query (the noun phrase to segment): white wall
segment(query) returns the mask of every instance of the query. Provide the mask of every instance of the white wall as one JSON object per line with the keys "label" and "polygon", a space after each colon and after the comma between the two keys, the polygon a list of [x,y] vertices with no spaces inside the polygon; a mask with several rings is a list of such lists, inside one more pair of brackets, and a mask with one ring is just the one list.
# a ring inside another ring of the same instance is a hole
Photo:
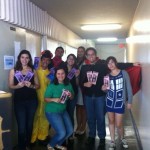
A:
{"label": "white wall", "polygon": [[101,59],[105,59],[110,56],[112,56],[117,57],[115,58],[119,61],[117,62],[125,62],[125,57],[126,47],[120,48],[118,44],[106,44],[108,45],[102,44],[98,44],[100,45],[96,45],[97,53],[97,54],[100,58]]}
{"label": "white wall", "polygon": [[[150,43],[148,42],[146,42],[140,43],[144,40],[146,40],[146,38],[144,39],[142,38],[139,42],[133,41],[136,43],[129,43],[128,46],[128,54],[127,59],[130,61],[138,61],[142,63],[142,84],[141,91],[134,97],[133,106],[133,112],[136,122],[138,126],[139,131],[143,147],[144,150],[149,150],[150,148],[150,123],[150,116],[149,118],[150,112],[150,77],[149,79],[150,71]],[[134,18],[133,23],[130,30],[130,36],[145,35],[149,35],[150,33],[150,24],[149,27],[148,26],[147,31],[143,31],[141,30],[146,29],[144,26],[144,24],[143,23],[142,28],[138,29],[138,32],[134,27],[134,23],[138,21],[141,21],[142,24],[144,20],[150,20],[150,1],[148,0],[140,0]],[[135,37],[131,37],[132,39]]]}

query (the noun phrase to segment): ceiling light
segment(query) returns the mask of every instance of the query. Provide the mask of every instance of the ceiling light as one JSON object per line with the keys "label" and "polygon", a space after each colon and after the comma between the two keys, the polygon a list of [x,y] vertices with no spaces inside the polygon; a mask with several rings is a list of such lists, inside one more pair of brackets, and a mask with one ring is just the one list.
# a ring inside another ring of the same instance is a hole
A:
{"label": "ceiling light", "polygon": [[127,38],[126,41],[128,43],[150,43],[150,35],[138,35],[136,36],[132,36]]}
{"label": "ceiling light", "polygon": [[133,26],[135,30],[139,31],[146,32],[150,31],[150,20],[145,20],[141,21],[136,21]]}
{"label": "ceiling light", "polygon": [[114,42],[118,40],[116,37],[110,37],[108,38],[98,38],[97,41],[102,42]]}
{"label": "ceiling light", "polygon": [[102,24],[98,25],[87,25],[81,26],[81,29],[84,30],[114,30],[122,28],[121,27],[121,25],[119,24]]}

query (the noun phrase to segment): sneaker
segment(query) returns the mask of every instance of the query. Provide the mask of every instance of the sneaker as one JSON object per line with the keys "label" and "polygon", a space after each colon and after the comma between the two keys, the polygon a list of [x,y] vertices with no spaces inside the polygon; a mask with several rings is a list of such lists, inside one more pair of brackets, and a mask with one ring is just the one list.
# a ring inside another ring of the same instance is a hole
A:
{"label": "sneaker", "polygon": [[82,135],[86,133],[84,132],[87,130],[82,130],[84,131],[80,131],[79,130],[78,135]]}
{"label": "sneaker", "polygon": [[116,145],[115,145],[114,141],[111,141],[110,145],[109,146],[109,150],[115,150]]}
{"label": "sneaker", "polygon": [[99,147],[104,147],[105,145],[105,138],[101,139],[100,138]]}
{"label": "sneaker", "polygon": [[122,139],[121,141],[123,148],[127,148],[126,149],[129,147],[126,139]]}
{"label": "sneaker", "polygon": [[55,146],[56,150],[67,150],[67,148],[63,146],[57,145]]}
{"label": "sneaker", "polygon": [[47,146],[47,150],[56,150],[48,144]]}
{"label": "sneaker", "polygon": [[79,135],[80,131],[81,130],[76,130],[75,133],[75,135]]}
{"label": "sneaker", "polygon": [[91,137],[87,137],[89,138],[86,140],[86,145],[94,145],[95,143],[95,138]]}

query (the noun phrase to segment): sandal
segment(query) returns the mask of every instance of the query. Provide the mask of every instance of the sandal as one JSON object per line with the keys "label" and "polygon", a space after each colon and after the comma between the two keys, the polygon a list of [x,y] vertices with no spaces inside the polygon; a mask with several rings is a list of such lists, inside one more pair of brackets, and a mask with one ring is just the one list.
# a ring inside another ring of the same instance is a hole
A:
{"label": "sandal", "polygon": [[67,150],[67,148],[63,146],[57,145],[54,147],[58,150]]}

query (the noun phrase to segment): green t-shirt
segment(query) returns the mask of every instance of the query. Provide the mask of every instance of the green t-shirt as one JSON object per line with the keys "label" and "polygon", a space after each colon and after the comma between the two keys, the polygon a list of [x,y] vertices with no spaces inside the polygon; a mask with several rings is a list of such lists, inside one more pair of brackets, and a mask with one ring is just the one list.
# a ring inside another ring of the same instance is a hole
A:
{"label": "green t-shirt", "polygon": [[[60,84],[57,85],[53,84],[49,84],[49,85],[46,90],[45,94],[45,98],[60,98],[63,90],[67,90],[73,94],[74,96],[74,92],[71,84],[69,83],[68,85]],[[45,107],[45,111],[48,112],[61,112],[65,110],[66,108],[66,101],[64,104],[60,103],[52,102],[47,102]]]}

